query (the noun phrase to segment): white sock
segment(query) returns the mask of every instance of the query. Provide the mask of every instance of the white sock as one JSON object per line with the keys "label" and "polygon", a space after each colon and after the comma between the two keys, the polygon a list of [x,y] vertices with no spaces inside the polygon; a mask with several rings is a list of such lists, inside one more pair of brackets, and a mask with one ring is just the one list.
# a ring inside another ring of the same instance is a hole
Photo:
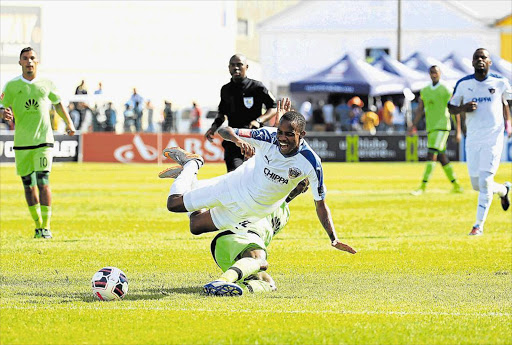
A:
{"label": "white sock", "polygon": [[183,170],[180,174],[175,180],[170,189],[169,195],[182,195],[191,190],[195,179],[197,182],[197,177],[196,175],[199,169],[198,163],[194,160],[188,162],[184,165]]}
{"label": "white sock", "polygon": [[501,197],[505,196],[507,192],[507,187],[506,189],[505,185],[497,183],[493,181],[492,185],[493,187],[493,192],[494,194],[498,194]]}
{"label": "white sock", "polygon": [[482,226],[485,222],[487,216],[492,202],[493,190],[493,174],[486,172],[481,172],[479,178],[479,194],[478,199],[476,219],[476,223]]}

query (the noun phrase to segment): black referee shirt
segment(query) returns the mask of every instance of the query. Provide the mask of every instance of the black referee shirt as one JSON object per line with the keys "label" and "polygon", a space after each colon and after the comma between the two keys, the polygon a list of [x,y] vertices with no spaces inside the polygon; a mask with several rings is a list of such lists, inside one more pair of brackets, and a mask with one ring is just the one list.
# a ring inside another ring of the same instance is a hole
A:
{"label": "black referee shirt", "polygon": [[262,105],[264,104],[267,110],[273,108],[277,108],[276,99],[260,81],[246,78],[240,83],[234,83],[232,80],[221,88],[221,100],[219,106],[219,113],[227,116],[229,126],[233,128],[249,128],[250,122],[254,120],[262,115]]}

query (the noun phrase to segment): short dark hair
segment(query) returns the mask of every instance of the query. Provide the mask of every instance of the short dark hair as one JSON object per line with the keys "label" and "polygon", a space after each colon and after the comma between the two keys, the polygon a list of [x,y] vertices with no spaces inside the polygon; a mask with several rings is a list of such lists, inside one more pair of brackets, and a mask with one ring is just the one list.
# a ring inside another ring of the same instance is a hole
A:
{"label": "short dark hair", "polygon": [[231,64],[231,60],[236,59],[234,58],[238,58],[245,64],[247,64],[247,57],[243,54],[237,53],[232,56],[231,57],[229,61]]}
{"label": "short dark hair", "polygon": [[431,71],[433,69],[440,69],[438,65],[432,65],[431,67],[430,65],[429,71]]}
{"label": "short dark hair", "polygon": [[485,48],[478,48],[474,51],[473,56],[476,52],[480,51],[484,51],[488,53],[487,54],[490,58],[490,52]]}
{"label": "short dark hair", "polygon": [[287,112],[282,116],[280,122],[284,119],[292,123],[296,124],[297,128],[300,132],[304,131],[306,125],[306,121],[303,115],[300,113],[292,110]]}
{"label": "short dark hair", "polygon": [[32,51],[36,51],[31,47],[26,47],[22,49],[20,53],[20,60],[22,55],[22,54],[26,52]]}

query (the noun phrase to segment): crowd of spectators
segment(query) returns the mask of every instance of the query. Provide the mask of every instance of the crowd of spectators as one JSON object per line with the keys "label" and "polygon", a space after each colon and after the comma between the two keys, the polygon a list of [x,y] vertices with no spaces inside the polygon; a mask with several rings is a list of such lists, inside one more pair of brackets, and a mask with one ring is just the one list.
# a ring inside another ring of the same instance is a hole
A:
{"label": "crowd of spectators", "polygon": [[[174,110],[170,101],[164,101],[163,108],[161,114],[155,112],[155,107],[150,99],[145,98],[138,93],[134,87],[132,93],[124,103],[122,109],[117,110],[113,102],[104,97],[96,98],[87,98],[88,90],[85,81],[82,80],[75,90],[75,99],[69,103],[68,110],[71,118],[75,126],[81,133],[90,132],[114,132],[118,133],[125,132],[144,132],[153,133],[158,131],[169,132],[177,132],[176,117],[176,111]],[[55,115],[53,109],[50,113],[54,130],[59,131],[63,131],[63,124],[59,117]],[[92,95],[104,95],[101,81]],[[193,107],[200,118],[201,114],[201,110],[196,102],[193,102]],[[195,126],[200,125],[200,120],[197,120]]]}
{"label": "crowd of spectators", "polygon": [[[303,102],[299,108],[299,112],[305,116],[307,123],[307,130],[318,132],[334,132],[338,133],[349,132],[355,132],[374,135],[379,132],[384,133],[405,133],[412,118],[414,111],[418,105],[417,98],[411,102],[406,102],[404,96],[392,96],[375,98],[374,104],[368,105],[358,96],[344,97],[340,95],[330,95],[326,101],[309,99]],[[425,129],[424,119],[418,126],[419,130]]]}
{"label": "crowd of spectators", "polygon": [[[308,131],[341,133],[350,132],[374,135],[378,133],[405,133],[417,106],[417,98],[411,102],[405,102],[405,98],[401,95],[375,98],[369,106],[358,96],[333,94],[325,99],[315,100],[309,99],[300,104],[298,111],[306,117]],[[178,132],[176,112],[171,101],[165,100],[160,111],[155,111],[155,107],[151,100],[142,96],[133,88],[132,93],[127,99],[121,110],[116,109],[112,101],[101,98],[101,101],[91,101],[85,98],[81,102],[80,97],[87,95],[88,91],[86,83],[83,79],[75,90],[76,99],[69,103],[69,114],[75,126],[81,133],[88,132],[145,132],[152,133],[160,131],[174,133]],[[190,107],[188,133],[200,133],[204,131],[202,124],[203,112],[197,102],[193,101]],[[64,123],[51,111],[52,123],[56,131],[64,131]],[[100,81],[93,95],[103,95],[103,86]],[[425,126],[424,119],[417,125],[418,130],[423,130]],[[3,129],[13,129],[15,124],[5,123]]]}

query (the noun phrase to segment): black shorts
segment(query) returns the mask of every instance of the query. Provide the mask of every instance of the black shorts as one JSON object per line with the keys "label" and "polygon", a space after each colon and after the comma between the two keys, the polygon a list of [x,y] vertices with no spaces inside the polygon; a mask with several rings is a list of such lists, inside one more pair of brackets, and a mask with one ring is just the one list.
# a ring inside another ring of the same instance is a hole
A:
{"label": "black shorts", "polygon": [[225,140],[221,143],[224,149],[224,158],[228,172],[234,170],[242,164],[244,160],[244,156],[241,152],[240,148],[233,143]]}

